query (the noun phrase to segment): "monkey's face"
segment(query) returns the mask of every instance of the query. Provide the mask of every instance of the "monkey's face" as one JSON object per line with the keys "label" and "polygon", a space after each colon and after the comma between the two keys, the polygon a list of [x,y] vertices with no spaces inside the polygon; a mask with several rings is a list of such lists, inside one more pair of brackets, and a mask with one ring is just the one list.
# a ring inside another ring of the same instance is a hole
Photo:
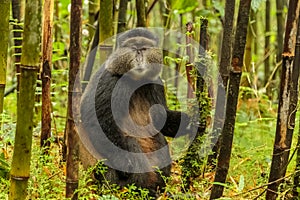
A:
{"label": "monkey's face", "polygon": [[116,75],[126,75],[135,80],[145,79],[154,80],[158,79],[160,73],[162,68],[162,52],[157,46],[156,41],[154,41],[144,37],[135,37],[125,40],[119,47],[110,57],[107,62],[106,67],[107,70]]}

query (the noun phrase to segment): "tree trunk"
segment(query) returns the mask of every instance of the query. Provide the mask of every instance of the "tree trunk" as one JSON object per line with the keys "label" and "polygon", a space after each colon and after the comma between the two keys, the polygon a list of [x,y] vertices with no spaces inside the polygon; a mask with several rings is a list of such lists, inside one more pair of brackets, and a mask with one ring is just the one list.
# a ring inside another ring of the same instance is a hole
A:
{"label": "tree trunk", "polygon": [[33,122],[35,98],[35,93],[37,74],[39,71],[40,62],[41,22],[41,14],[42,4],[40,0],[33,0],[28,4],[26,6],[23,39],[23,54],[21,59],[20,72],[20,91],[17,106],[17,121],[16,128],[15,143],[10,174],[11,178],[9,197],[9,199],[26,199],[27,193],[27,186],[30,173],[30,166],[31,150],[33,126]]}
{"label": "tree trunk", "polygon": [[[248,22],[249,24],[249,14],[250,10],[251,0],[241,0],[240,3],[235,38],[232,55],[231,63],[230,78],[228,87],[228,91],[226,107],[225,118],[224,126],[222,130],[222,136],[220,149],[220,153],[218,157],[217,168],[215,176],[214,182],[225,183],[228,172],[230,161],[235,121],[239,90],[239,86],[242,73],[243,61],[246,41]],[[212,188],[210,199],[220,198],[223,194],[224,186],[218,184],[214,184]]]}
{"label": "tree trunk", "polygon": [[119,9],[118,24],[117,33],[121,33],[125,31],[126,31],[127,26],[126,19],[127,8],[128,4],[128,0],[120,0]]}
{"label": "tree trunk", "polygon": [[51,82],[52,50],[52,46],[53,16],[54,0],[44,0],[44,12],[43,18],[44,16],[43,29],[43,55],[42,59],[43,64],[42,68],[43,68],[41,75],[42,79],[42,111],[41,124],[42,128],[41,133],[41,139],[40,143],[41,147],[45,148],[45,153],[47,153],[50,146],[49,138],[51,137]]}
{"label": "tree trunk", "polygon": [[66,197],[74,200],[78,199],[77,193],[74,193],[78,186],[79,155],[79,139],[77,131],[75,122],[79,119],[79,108],[81,92],[80,81],[80,69],[81,47],[81,25],[82,21],[81,17],[82,13],[82,0],[71,0],[71,14],[70,37],[70,58],[69,75],[68,98],[67,120],[66,131],[67,152],[66,165]]}
{"label": "tree trunk", "polygon": [[284,177],[285,175],[288,162],[292,139],[293,131],[295,124],[295,118],[297,101],[298,79],[298,70],[299,66],[294,66],[295,46],[296,36],[298,19],[300,10],[300,1],[296,0],[290,0],[286,25],[286,29],[284,41],[284,45],[282,57],[282,70],[280,82],[280,88],[277,120],[275,140],[274,144],[272,161],[270,174],[269,178],[269,182],[275,182],[269,185],[267,191],[266,198],[272,200],[277,198],[277,192],[279,185],[283,182],[277,180]]}
{"label": "tree trunk", "polygon": [[137,18],[137,27],[146,27],[146,15],[145,0],[136,0],[136,4]]}
{"label": "tree trunk", "polygon": [[[296,164],[294,180],[293,193],[293,195],[296,199],[299,195],[300,183],[300,149],[299,151],[300,143],[300,130],[298,130],[298,134],[297,151]],[[298,21],[298,26],[296,43],[295,54],[295,58],[294,62],[293,69],[297,70],[297,73],[299,73],[300,59],[300,15]],[[294,69],[296,68],[297,65],[298,67],[298,69]]]}
{"label": "tree trunk", "polygon": [[226,102],[226,97],[227,85],[229,77],[229,71],[231,56],[233,25],[235,5],[235,0],[226,0],[225,9],[225,18],[223,32],[221,57],[219,65],[219,70],[218,85],[216,101],[215,116],[213,125],[212,140],[212,145],[214,145],[212,148],[212,155],[208,155],[208,165],[215,167],[214,161],[217,157],[220,146],[220,139],[221,139],[220,135],[224,124],[225,112],[224,113]]}
{"label": "tree trunk", "polygon": [[10,2],[9,0],[0,0],[1,7],[0,8],[0,39],[1,37],[0,46],[1,46],[0,51],[0,125],[1,123],[2,119],[1,115],[3,111],[3,105],[5,89],[6,81],[7,58],[8,51],[9,35],[9,30]]}

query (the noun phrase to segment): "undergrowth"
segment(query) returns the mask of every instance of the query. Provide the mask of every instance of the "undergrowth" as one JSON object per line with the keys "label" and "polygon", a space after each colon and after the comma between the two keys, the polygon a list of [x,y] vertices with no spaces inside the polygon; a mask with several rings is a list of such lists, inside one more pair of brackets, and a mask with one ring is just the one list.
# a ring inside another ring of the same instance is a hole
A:
{"label": "undergrowth", "polygon": [[[276,124],[276,104],[272,103],[265,95],[258,95],[251,90],[242,88],[240,95],[238,107],[230,167],[227,181],[225,185],[224,196],[228,199],[264,199],[265,184],[268,182]],[[61,151],[61,144],[54,140],[51,140],[51,147],[49,155],[42,155],[42,151],[39,146],[39,125],[37,124],[34,133],[34,139],[32,151],[31,173],[28,188],[29,199],[65,199],[65,179],[66,173],[65,164],[62,160]],[[192,179],[189,187],[185,189],[182,174],[182,168],[180,164],[183,160],[181,156],[172,162],[172,173],[171,177],[164,177],[167,184],[164,193],[158,198],[162,200],[173,199],[209,199],[210,191],[213,181],[214,175],[214,171],[206,167],[204,162],[196,162],[192,165],[197,165],[197,168],[203,170],[198,176]],[[138,188],[134,185],[130,185],[124,188],[108,184],[97,184],[92,177],[95,168],[85,169],[80,165],[79,186],[77,193],[79,199],[84,200],[95,199],[100,200],[113,199],[150,199],[147,190]],[[13,103],[17,97],[12,95],[5,98],[6,104],[5,111],[2,117],[0,137],[0,199],[7,199],[9,190],[9,173],[13,147],[16,117]],[[58,115],[54,115],[53,128],[54,137],[59,137],[63,136],[65,118]],[[290,185],[288,181],[282,185],[282,189],[279,196],[282,200],[290,191]],[[54,113],[62,113],[59,107],[64,104],[61,100],[56,99]],[[294,169],[294,163],[292,159],[288,169],[287,175],[292,174]],[[176,102],[179,99],[173,98],[171,103],[178,109],[180,109]],[[104,166],[100,170],[102,174],[106,171]],[[298,132],[298,125],[294,131]],[[64,91],[56,91],[59,93],[64,93]],[[292,151],[296,148],[294,143]],[[185,169],[187,174],[189,169]]]}

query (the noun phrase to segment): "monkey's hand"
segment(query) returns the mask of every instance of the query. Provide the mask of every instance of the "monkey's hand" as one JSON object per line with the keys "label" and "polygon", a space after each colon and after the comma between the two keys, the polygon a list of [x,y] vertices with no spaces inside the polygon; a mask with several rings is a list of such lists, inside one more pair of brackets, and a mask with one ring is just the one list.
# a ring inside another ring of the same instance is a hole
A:
{"label": "monkey's hand", "polygon": [[[187,114],[183,112],[174,111],[168,110],[166,110],[166,118],[165,123],[162,128],[158,129],[164,136],[173,137],[173,138],[182,136],[188,134],[195,133],[196,130],[197,132],[197,124],[193,122],[195,120]],[[157,127],[161,126],[162,121],[160,115],[156,113],[151,115],[153,122],[154,126]]]}

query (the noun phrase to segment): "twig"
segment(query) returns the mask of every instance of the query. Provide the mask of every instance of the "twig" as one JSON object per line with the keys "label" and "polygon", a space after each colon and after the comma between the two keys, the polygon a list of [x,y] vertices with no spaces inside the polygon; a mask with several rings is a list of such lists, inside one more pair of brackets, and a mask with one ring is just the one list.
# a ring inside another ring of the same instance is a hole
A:
{"label": "twig", "polygon": [[264,88],[265,89],[269,87],[270,83],[272,80],[279,67],[281,66],[282,62],[283,61],[281,61],[277,63],[273,71],[272,72],[272,73],[269,78],[267,83]]}
{"label": "twig", "polygon": [[258,199],[260,197],[268,190],[266,188],[265,190],[253,199],[254,200]]}
{"label": "twig", "polygon": [[[249,193],[250,192],[260,189],[267,186],[283,180],[287,178],[292,176],[294,173],[290,174],[284,177],[280,178],[276,180],[262,185],[257,187],[244,192],[240,193],[230,196],[230,197],[234,197]],[[300,172],[300,170],[296,171],[295,170],[295,174],[297,172]],[[266,192],[266,189],[265,190]]]}
{"label": "twig", "polygon": [[50,180],[51,179],[56,176],[60,174],[62,172],[58,171],[60,172],[57,172],[51,175],[51,177],[50,175],[48,179]]}
{"label": "twig", "polygon": [[150,6],[146,13],[147,18],[149,14],[155,5],[158,1],[159,0],[154,0]]}

